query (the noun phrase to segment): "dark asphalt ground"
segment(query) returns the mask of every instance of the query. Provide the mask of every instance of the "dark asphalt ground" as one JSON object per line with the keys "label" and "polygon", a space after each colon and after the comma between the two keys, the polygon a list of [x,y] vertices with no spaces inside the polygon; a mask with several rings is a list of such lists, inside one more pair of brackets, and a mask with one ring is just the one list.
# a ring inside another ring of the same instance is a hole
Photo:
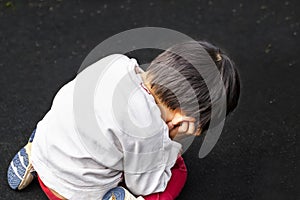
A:
{"label": "dark asphalt ground", "polygon": [[[61,86],[75,76],[81,63],[90,50],[107,38],[122,31],[133,28],[151,26],[170,28],[184,33],[196,39],[205,39],[225,48],[234,60],[239,69],[242,81],[242,93],[238,109],[229,117],[218,142],[211,153],[205,159],[197,159],[201,137],[195,141],[189,151],[184,156],[189,172],[188,180],[182,193],[178,199],[187,200],[203,199],[208,200],[244,200],[248,199],[259,200],[292,200],[299,199],[299,184],[296,180],[297,154],[296,135],[300,130],[299,124],[300,120],[299,107],[300,98],[299,81],[299,13],[299,1],[250,1],[242,0],[179,1],[68,1],[64,0],[24,1],[8,1],[0,0],[0,125],[0,181],[0,199],[46,199],[36,181],[22,192],[15,192],[8,187],[6,179],[6,170],[12,157],[26,142],[32,130],[47,111],[56,92]],[[147,59],[147,53],[142,53],[140,60]]]}

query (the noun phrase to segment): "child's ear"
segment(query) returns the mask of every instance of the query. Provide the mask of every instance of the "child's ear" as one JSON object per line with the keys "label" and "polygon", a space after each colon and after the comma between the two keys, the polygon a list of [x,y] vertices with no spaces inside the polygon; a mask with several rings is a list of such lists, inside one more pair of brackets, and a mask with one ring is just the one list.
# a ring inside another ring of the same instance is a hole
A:
{"label": "child's ear", "polygon": [[174,126],[179,125],[180,125],[181,122],[182,124],[183,120],[183,116],[180,112],[176,112],[176,113],[171,121]]}

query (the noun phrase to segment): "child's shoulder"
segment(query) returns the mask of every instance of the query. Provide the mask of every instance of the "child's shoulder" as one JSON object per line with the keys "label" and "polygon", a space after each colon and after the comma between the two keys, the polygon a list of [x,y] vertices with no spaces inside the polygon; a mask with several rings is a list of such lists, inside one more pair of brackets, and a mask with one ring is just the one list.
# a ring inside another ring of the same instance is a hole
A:
{"label": "child's shoulder", "polygon": [[104,63],[116,63],[123,64],[129,62],[130,62],[130,58],[125,55],[121,54],[110,54],[112,55],[108,55],[100,59],[96,62],[95,63],[95,64]]}

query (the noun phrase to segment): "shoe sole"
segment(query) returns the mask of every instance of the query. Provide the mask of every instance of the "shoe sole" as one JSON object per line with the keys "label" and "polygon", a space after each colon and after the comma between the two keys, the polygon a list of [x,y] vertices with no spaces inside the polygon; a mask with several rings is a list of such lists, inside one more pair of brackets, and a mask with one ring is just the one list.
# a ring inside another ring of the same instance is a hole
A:
{"label": "shoe sole", "polygon": [[120,187],[113,188],[108,191],[103,197],[102,200],[145,200],[141,197],[137,197],[139,198],[134,197],[131,193],[122,187],[118,186]]}
{"label": "shoe sole", "polygon": [[15,155],[9,166],[7,174],[8,183],[11,188],[15,190],[17,189],[20,190],[24,189],[33,179],[34,177],[32,173],[30,172],[34,169],[29,161],[28,155],[26,151],[26,146],[25,146]]}

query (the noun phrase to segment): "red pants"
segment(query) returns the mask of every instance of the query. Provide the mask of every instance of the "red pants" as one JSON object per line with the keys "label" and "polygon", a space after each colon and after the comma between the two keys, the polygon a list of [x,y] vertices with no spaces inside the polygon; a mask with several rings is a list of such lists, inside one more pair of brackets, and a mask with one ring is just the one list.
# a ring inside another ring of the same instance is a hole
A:
{"label": "red pants", "polygon": [[[144,197],[145,200],[172,200],[176,198],[178,196],[182,189],[186,181],[187,175],[187,170],[184,161],[182,157],[179,157],[174,165],[171,170],[172,174],[171,178],[164,192],[156,193],[145,196]],[[50,200],[61,200],[61,199],[57,197],[52,193],[48,187],[44,185],[44,183],[40,180],[39,176],[38,178],[39,182],[42,189],[47,196]]]}
{"label": "red pants", "polygon": [[38,179],[40,186],[46,195],[49,199],[50,200],[61,200],[61,199],[57,197],[57,196],[53,194],[51,190],[45,185],[44,184],[40,178],[39,177],[38,175]]}

